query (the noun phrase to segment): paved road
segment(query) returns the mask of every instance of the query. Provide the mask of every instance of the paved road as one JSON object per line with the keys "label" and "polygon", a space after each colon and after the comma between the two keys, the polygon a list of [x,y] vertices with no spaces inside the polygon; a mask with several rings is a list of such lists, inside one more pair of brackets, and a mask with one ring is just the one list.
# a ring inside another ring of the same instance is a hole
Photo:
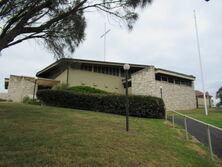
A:
{"label": "paved road", "polygon": [[[204,125],[200,123],[190,119],[187,119],[187,124],[188,132],[193,136],[194,136],[201,142],[205,145],[208,146],[208,145],[207,126]],[[213,151],[217,156],[222,158],[222,131],[218,130],[219,129],[212,128],[210,127],[211,136],[212,146]],[[175,123],[183,127],[184,129],[184,119],[180,118],[175,118]],[[171,121],[172,121],[170,118],[168,119]]]}
{"label": "paved road", "polygon": [[222,111],[222,108],[220,107],[216,107],[215,109]]}

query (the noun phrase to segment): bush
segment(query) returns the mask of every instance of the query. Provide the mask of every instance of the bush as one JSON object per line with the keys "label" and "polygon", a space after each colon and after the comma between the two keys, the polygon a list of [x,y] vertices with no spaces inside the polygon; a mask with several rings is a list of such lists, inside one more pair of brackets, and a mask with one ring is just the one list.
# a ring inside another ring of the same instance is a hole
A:
{"label": "bush", "polygon": [[[86,94],[82,94],[74,92],[67,91],[61,90],[41,90],[37,92],[38,99],[42,102],[47,105],[57,106],[70,108],[86,110],[91,110],[99,112],[103,112],[116,114],[125,115],[125,95],[112,95]],[[151,118],[164,118],[165,111],[164,106],[163,100],[159,98],[148,96],[129,96],[129,112],[130,116],[144,117]]]}
{"label": "bush", "polygon": [[34,100],[30,98],[27,96],[25,98],[24,96],[22,103],[29,104],[38,105],[42,104],[40,102],[35,99]]}
{"label": "bush", "polygon": [[74,92],[82,93],[86,93],[101,94],[111,94],[109,92],[99,89],[94,88],[87,86],[75,86],[73,87],[68,87],[70,88],[66,89]]}
{"label": "bush", "polygon": [[61,84],[56,86],[52,89],[55,90],[66,90],[75,92],[80,93],[86,93],[101,94],[112,94],[108,92],[103,90],[94,88],[87,86],[77,86],[69,87],[69,85],[65,84]]}
{"label": "bush", "polygon": [[53,90],[67,90],[69,87],[69,85],[67,84],[62,83],[62,84],[57,85],[53,87]]}
{"label": "bush", "polygon": [[0,102],[6,102],[8,100],[2,99],[0,97]]}

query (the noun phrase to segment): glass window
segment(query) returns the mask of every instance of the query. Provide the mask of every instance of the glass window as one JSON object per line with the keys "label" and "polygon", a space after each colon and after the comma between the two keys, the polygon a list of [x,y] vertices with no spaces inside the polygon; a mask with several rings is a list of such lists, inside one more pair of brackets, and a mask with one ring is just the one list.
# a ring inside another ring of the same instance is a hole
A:
{"label": "glass window", "polygon": [[170,77],[168,79],[169,84],[170,83],[174,83],[174,79]]}
{"label": "glass window", "polygon": [[167,83],[167,79],[168,80],[166,76],[162,76],[162,81],[166,81]]}
{"label": "glass window", "polygon": [[156,80],[161,81],[161,76],[160,75],[156,75],[155,78]]}
{"label": "glass window", "polygon": [[180,86],[180,80],[179,79],[175,79],[175,84],[179,84]]}

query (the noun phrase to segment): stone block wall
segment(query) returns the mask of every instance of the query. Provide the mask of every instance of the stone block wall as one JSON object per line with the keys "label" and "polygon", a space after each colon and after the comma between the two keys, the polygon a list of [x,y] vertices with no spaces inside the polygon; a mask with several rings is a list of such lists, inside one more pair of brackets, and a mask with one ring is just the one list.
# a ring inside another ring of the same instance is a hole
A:
{"label": "stone block wall", "polygon": [[0,99],[7,100],[8,100],[8,93],[0,93]]}
{"label": "stone block wall", "polygon": [[178,85],[162,81],[159,81],[155,80],[155,68],[153,67],[148,67],[132,75],[132,94],[139,95],[148,95],[157,97],[161,97],[160,88],[161,85],[162,89],[162,96],[165,104],[166,110],[185,110],[192,109],[196,108],[196,103],[194,87],[193,86],[191,87],[183,85]]}
{"label": "stone block wall", "polygon": [[8,93],[8,99],[13,101],[16,102],[20,102],[24,99],[23,98],[27,96],[31,98],[33,97],[33,95],[35,83],[27,79],[26,78],[26,77],[19,76],[15,76],[11,75],[9,80]]}
{"label": "stone block wall", "polygon": [[132,74],[131,78],[132,82],[132,91],[131,89],[132,94],[137,95],[145,95],[156,96],[155,87],[155,82],[154,67],[148,67],[144,69]]}

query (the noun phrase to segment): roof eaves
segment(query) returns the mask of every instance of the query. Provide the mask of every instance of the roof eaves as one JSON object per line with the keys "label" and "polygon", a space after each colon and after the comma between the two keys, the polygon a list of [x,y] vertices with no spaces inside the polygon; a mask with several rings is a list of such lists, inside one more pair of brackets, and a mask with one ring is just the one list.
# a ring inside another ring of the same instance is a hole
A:
{"label": "roof eaves", "polygon": [[[38,72],[37,72],[36,76],[38,77],[39,75],[52,68],[53,67],[57,66],[59,63],[67,61],[72,62],[87,63],[98,64],[111,65],[122,66],[126,63],[112,62],[98,61],[94,60],[90,60],[78,59],[67,58],[63,58],[53,63],[42,70]],[[144,65],[136,64],[132,64],[128,63],[133,67],[143,68],[150,67],[150,65]]]}
{"label": "roof eaves", "polygon": [[175,74],[180,75],[187,77],[189,77],[195,79],[196,77],[192,75],[189,75],[181,73],[168,70],[159,68],[155,68],[156,72],[158,70],[167,72]]}

